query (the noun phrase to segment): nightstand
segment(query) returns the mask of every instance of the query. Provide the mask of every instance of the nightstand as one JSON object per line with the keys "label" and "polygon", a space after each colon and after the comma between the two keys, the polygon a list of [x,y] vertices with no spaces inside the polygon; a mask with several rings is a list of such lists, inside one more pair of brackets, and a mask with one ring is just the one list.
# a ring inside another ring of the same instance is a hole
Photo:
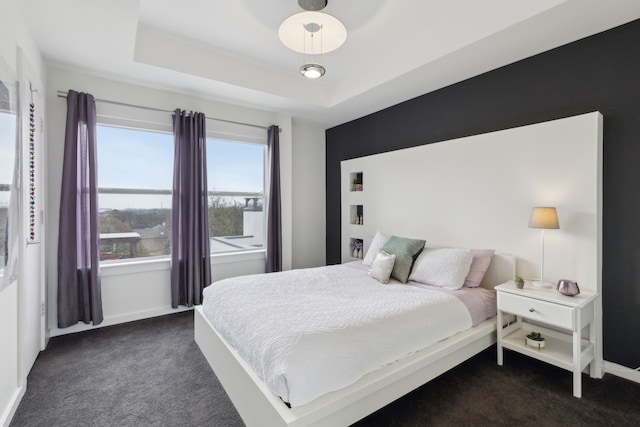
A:
{"label": "nightstand", "polygon": [[[554,289],[544,289],[532,287],[531,282],[525,282],[524,289],[518,289],[512,281],[494,287],[497,291],[497,365],[503,365],[503,348],[509,349],[573,372],[573,395],[581,398],[581,372],[590,364],[590,377],[596,377],[595,359],[597,343],[595,327],[592,323],[595,318],[595,302],[600,294],[584,291],[573,297],[562,295]],[[541,349],[533,348],[525,345],[525,336],[532,331],[541,332],[546,341],[546,347]],[[516,315],[516,321],[502,328],[505,313]],[[589,338],[583,338],[581,331],[590,324]]]}

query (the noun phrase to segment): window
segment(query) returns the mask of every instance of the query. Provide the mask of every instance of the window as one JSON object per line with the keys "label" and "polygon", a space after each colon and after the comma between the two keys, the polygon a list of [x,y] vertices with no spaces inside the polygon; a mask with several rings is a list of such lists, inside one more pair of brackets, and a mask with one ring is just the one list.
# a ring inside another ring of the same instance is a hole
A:
{"label": "window", "polygon": [[212,253],[246,250],[264,247],[265,221],[263,208],[264,202],[264,172],[266,144],[236,142],[207,138],[207,164],[209,200],[209,218]]}
{"label": "window", "polygon": [[97,129],[98,187],[98,200],[100,227],[100,260],[122,259],[138,257],[161,256],[170,254],[171,217],[171,194],[173,174],[173,134],[121,128],[99,125]]}
{"label": "window", "polygon": [[[170,255],[171,241],[171,197],[173,178],[173,135],[169,133],[98,125],[97,133],[98,159],[98,200],[100,223],[100,261]],[[266,143],[241,142],[212,138],[207,138],[207,162],[209,201],[210,246],[212,253],[244,251],[264,247],[265,234],[264,201],[264,178],[266,151]]]}

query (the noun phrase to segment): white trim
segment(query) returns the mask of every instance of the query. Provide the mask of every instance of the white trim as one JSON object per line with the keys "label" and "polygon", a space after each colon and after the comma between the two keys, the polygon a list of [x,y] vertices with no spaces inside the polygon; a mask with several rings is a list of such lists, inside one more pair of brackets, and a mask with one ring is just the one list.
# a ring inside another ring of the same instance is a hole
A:
{"label": "white trim", "polygon": [[264,259],[266,256],[266,249],[257,249],[255,250],[251,250],[235,252],[220,253],[212,254],[211,257],[211,262],[212,266],[217,265],[231,263],[235,263],[256,260]]}
{"label": "white trim", "polygon": [[0,425],[3,427],[8,427],[26,391],[26,384],[18,387],[15,391],[8,404],[5,409],[0,418]]}
{"label": "white trim", "polygon": [[101,328],[144,319],[193,310],[193,307],[184,307],[180,307],[175,309],[171,307],[162,307],[141,311],[128,313],[121,315],[104,318],[103,322],[97,325],[87,324],[81,322],[69,327],[61,329],[56,327],[49,330],[50,337],[65,335],[97,329]]}
{"label": "white trim", "polygon": [[[171,266],[171,260],[169,255],[160,257],[136,258],[121,260],[105,261],[101,262],[100,266],[101,276],[107,277],[154,271],[170,270]],[[266,255],[266,249],[257,249],[251,250],[211,254],[211,266],[234,263],[264,259]]]}
{"label": "white trim", "polygon": [[636,370],[608,361],[604,361],[604,369],[605,373],[610,373],[618,377],[623,378],[640,384],[640,371]]}
{"label": "white trim", "polygon": [[126,260],[108,261],[104,261],[100,263],[100,272],[101,276],[106,277],[153,271],[165,270],[169,270],[171,262],[169,256],[164,256],[162,257],[138,258],[134,258]]}

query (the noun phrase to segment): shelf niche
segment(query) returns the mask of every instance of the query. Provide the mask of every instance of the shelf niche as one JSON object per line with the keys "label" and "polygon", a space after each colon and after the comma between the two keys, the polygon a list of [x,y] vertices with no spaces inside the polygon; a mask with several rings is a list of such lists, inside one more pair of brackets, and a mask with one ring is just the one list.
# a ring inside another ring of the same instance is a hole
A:
{"label": "shelf niche", "polygon": [[363,191],[363,173],[361,172],[351,172],[350,175],[351,191]]}
{"label": "shelf niche", "polygon": [[[353,238],[353,237],[349,239],[349,245],[348,252],[351,258],[358,259],[362,259],[364,256],[364,244],[363,239],[357,238]],[[355,250],[356,244],[358,241],[359,243],[360,248],[359,252]]]}
{"label": "shelf niche", "polygon": [[363,213],[363,205],[350,205],[350,223],[353,225],[364,225],[363,218],[364,220]]}

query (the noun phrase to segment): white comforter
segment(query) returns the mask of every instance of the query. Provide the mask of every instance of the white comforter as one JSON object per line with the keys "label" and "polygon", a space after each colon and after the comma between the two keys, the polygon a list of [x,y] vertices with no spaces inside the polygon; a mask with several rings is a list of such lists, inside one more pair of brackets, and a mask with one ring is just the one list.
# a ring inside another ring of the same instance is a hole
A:
{"label": "white comforter", "polygon": [[342,265],[258,275],[245,276],[219,281],[205,288],[203,308],[205,314],[215,327],[255,370],[271,390],[292,406],[302,405],[328,392],[340,389],[351,384],[367,374],[414,352],[471,327],[471,316],[463,303],[453,296],[408,285],[384,285],[369,277],[361,270]]}

